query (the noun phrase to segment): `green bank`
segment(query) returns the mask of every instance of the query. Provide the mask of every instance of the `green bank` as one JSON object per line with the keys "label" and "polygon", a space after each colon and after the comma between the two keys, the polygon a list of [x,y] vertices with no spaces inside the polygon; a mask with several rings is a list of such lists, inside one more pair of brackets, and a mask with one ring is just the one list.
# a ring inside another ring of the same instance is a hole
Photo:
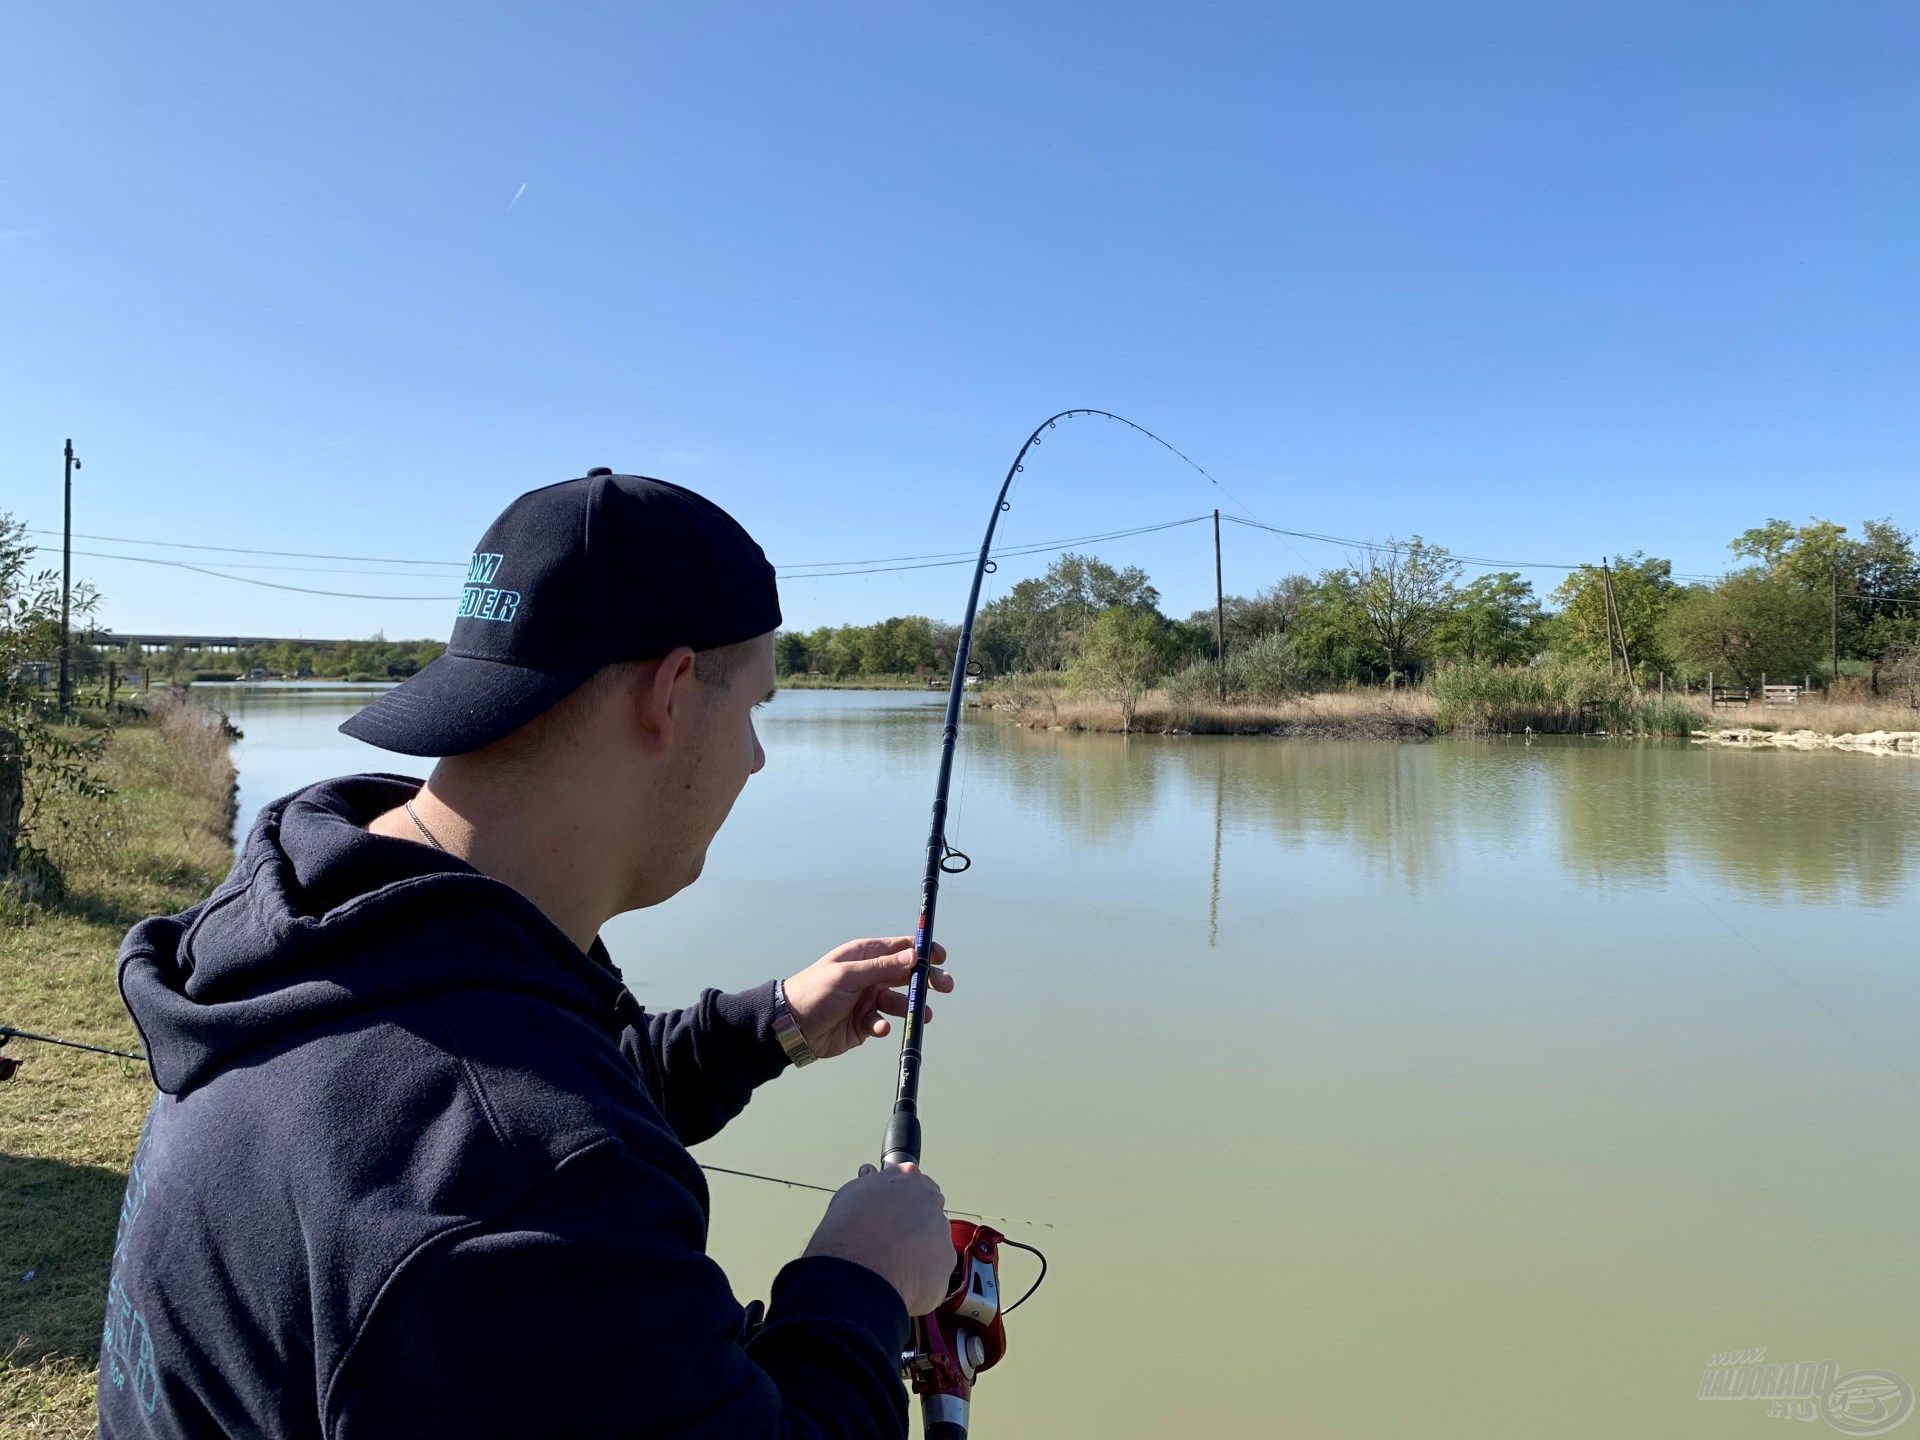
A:
{"label": "green bank", "polygon": [[[226,730],[212,713],[163,701],[149,717],[123,722],[108,736],[99,774],[111,792],[106,798],[50,797],[28,837],[44,852],[44,864],[0,883],[0,1024],[119,1049],[138,1049],[138,1038],[118,996],[114,976],[117,947],[126,927],[145,915],[181,910],[203,896],[230,866],[234,778]],[[0,1088],[0,1437],[66,1437],[92,1433],[94,1380],[109,1259],[128,1160],[153,1091],[144,1064],[15,1039],[4,1052],[19,1068]]]}

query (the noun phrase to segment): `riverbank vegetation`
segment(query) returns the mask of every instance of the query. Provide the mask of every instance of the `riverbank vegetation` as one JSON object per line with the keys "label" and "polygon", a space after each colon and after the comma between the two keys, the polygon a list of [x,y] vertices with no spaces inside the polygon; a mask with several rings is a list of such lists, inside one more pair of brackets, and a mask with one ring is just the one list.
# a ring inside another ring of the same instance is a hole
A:
{"label": "riverbank vegetation", "polygon": [[[229,868],[235,785],[223,718],[170,697],[157,699],[150,717],[122,717],[100,735],[91,793],[66,789],[46,797],[28,837],[39,860],[34,872],[0,880],[0,972],[7,976],[0,1024],[119,1049],[138,1050],[138,1036],[120,1001],[115,980],[116,949],[127,927],[142,916],[181,910],[203,896]],[[14,1040],[4,1052],[19,1070],[0,1086],[0,1359],[0,1411],[11,1435],[61,1437],[91,1434],[94,1380],[109,1262],[126,1168],[153,1091],[145,1064]]]}
{"label": "riverbank vegetation", "polygon": [[111,664],[117,677],[136,676],[147,686],[253,679],[316,679],[364,682],[405,679],[445,652],[446,643],[435,640],[390,641],[379,635],[360,641],[279,640],[270,645],[252,645],[223,649],[206,649],[180,644],[152,648],[116,642],[107,634],[84,634],[75,648],[75,670],[82,684],[104,685]]}
{"label": "riverbank vegetation", "polygon": [[[1719,577],[1676,577],[1669,561],[1638,554],[1574,569],[1543,598],[1517,569],[1467,577],[1465,563],[1419,537],[1365,547],[1345,566],[1281,577],[1251,595],[1226,596],[1220,611],[1169,617],[1145,572],[1070,553],[981,610],[972,655],[988,680],[988,698],[1029,725],[1231,733],[1324,728],[1324,716],[1341,714],[1358,734],[1403,733],[1414,723],[1434,733],[1595,733],[1674,737],[1730,720],[1833,731],[1838,727],[1900,728],[1901,712],[1920,712],[1920,558],[1914,536],[1885,521],[1867,521],[1858,536],[1827,520],[1797,526],[1777,520],[1744,532],[1729,545],[1739,567]],[[923,678],[952,667],[953,628],[899,616],[879,625],[780,636],[782,673],[851,674],[909,653]],[[1739,692],[1754,703],[1733,713],[1711,704],[1707,690]],[[1791,707],[1762,705],[1767,685],[1792,687]]]}
{"label": "riverbank vegetation", "polygon": [[[235,781],[225,720],[162,690],[146,705],[130,705],[80,684],[66,707],[42,679],[57,666],[60,593],[55,572],[29,570],[30,549],[20,525],[0,515],[0,976],[0,1025],[118,1049],[137,1048],[137,1034],[117,995],[114,960],[125,928],[144,915],[181,910],[205,894],[230,864]],[[8,1436],[84,1436],[92,1431],[93,1385],[111,1249],[127,1163],[152,1092],[145,1065],[11,1038],[0,1056],[0,1420]],[[84,626],[95,599],[82,585],[72,612]]]}

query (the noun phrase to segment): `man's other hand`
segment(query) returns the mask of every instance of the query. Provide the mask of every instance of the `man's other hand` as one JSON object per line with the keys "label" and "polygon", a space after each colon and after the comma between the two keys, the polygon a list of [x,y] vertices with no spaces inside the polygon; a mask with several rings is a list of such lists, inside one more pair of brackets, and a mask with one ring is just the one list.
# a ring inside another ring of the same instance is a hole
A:
{"label": "man's other hand", "polygon": [[[914,964],[912,937],[858,939],[841,945],[782,984],[787,1003],[811,1048],[820,1059],[841,1055],[871,1037],[886,1037],[892,1028],[888,1017],[905,1017],[907,1001],[903,990]],[[952,991],[954,981],[942,968],[929,971],[930,988],[943,993]],[[935,942],[930,957],[934,967],[944,966],[946,949]],[[931,1019],[931,1006],[923,1009],[923,1024]]]}
{"label": "man's other hand", "polygon": [[957,1261],[941,1190],[911,1162],[881,1170],[862,1164],[858,1177],[837,1191],[805,1252],[807,1256],[832,1255],[864,1266],[889,1281],[899,1293],[911,1317],[929,1315],[943,1301]]}

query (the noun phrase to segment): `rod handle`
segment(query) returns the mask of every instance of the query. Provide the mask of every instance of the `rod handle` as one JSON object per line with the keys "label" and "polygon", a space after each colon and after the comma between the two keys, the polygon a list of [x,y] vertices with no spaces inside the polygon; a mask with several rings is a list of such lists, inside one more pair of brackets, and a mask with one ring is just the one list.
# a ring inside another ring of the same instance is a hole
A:
{"label": "rod handle", "polygon": [[917,1164],[920,1156],[921,1138],[921,1126],[916,1114],[908,1111],[894,1111],[888,1123],[883,1149],[882,1166],[892,1166],[909,1162]]}

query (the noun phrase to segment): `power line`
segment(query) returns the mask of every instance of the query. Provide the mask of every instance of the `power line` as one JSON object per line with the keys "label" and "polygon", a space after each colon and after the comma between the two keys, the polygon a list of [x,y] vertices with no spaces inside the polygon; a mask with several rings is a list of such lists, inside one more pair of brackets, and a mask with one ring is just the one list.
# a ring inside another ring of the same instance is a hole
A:
{"label": "power line", "polygon": [[[285,558],[320,559],[379,564],[436,565],[465,569],[463,562],[439,561],[275,550],[258,548],[211,545],[76,533],[77,538],[147,546]],[[793,578],[822,578],[826,574],[882,573],[880,568],[868,569],[856,567],[895,567],[897,562],[935,562],[970,563],[977,555],[977,549],[885,557],[776,564],[778,572],[822,572],[793,574]],[[1034,542],[993,552],[997,555],[1014,556],[1134,536],[1207,518],[1203,516],[1123,530]],[[206,566],[221,569],[252,569],[315,573],[370,574],[391,574],[403,572],[325,570],[311,567],[257,565],[207,561]],[[100,556],[98,552],[87,552],[99,558],[141,559],[136,556]],[[30,534],[59,534],[55,531],[31,529]],[[898,563],[897,568],[921,568],[910,563]]]}
{"label": "power line", "polygon": [[[444,603],[457,597],[373,594],[283,584],[224,572],[239,569],[321,574],[354,574],[414,578],[406,572],[355,570],[208,561],[202,564],[135,555],[74,551],[82,556],[163,566],[260,587],[328,597]],[[971,563],[978,551],[954,551],[844,561],[798,562],[775,568],[784,579],[805,580],[950,567]],[[463,568],[458,562],[289,551],[79,534],[78,538],[221,553]],[[1077,545],[1119,540],[1198,523],[1209,518],[1207,514],[1126,529],[1023,544],[992,551],[997,559],[1056,552]],[[1228,522],[1273,534],[1370,552],[1409,553],[1412,547],[1404,542],[1370,540],[1278,526],[1240,516],[1223,515]],[[1541,569],[1570,573],[1593,567],[1591,562],[1573,563],[1504,559],[1450,551],[1452,559],[1492,568]],[[1842,597],[1871,604],[1920,605],[1920,596],[1877,596],[1856,592]],[[1731,572],[1670,572],[1673,579],[1714,583]],[[27,534],[52,535],[59,531],[28,529]],[[34,546],[37,552],[52,553],[53,546]]]}
{"label": "power line", "polygon": [[[299,552],[184,542],[178,542],[75,532],[75,538],[116,543],[143,545],[164,548],[195,550],[286,558],[337,560],[370,563],[438,566],[463,570],[467,568],[465,562],[436,560]],[[27,534],[56,535],[59,531],[29,528]]]}
{"label": "power line", "polygon": [[[345,592],[290,585],[243,576],[230,574],[181,561],[166,560],[150,557],[112,554],[101,552],[73,551],[75,555],[131,562],[184,570],[215,578],[267,588],[337,598],[448,603],[458,598],[453,596],[398,595]],[[52,547],[35,546],[34,550],[43,551]]]}
{"label": "power line", "polygon": [[[1233,523],[1281,535],[1370,551],[1407,552],[1413,547],[1404,543],[1388,541],[1373,541],[1286,528],[1232,516],[1224,516]],[[1453,552],[1449,552],[1452,558],[1469,563],[1500,567],[1547,569],[1569,572],[1587,567],[1583,564],[1497,559]]]}
{"label": "power line", "polygon": [[[1207,514],[1063,541],[1039,542],[991,551],[994,558],[1012,558],[1067,549],[1074,545],[1127,538],[1198,523],[1211,517]],[[946,567],[973,563],[979,553],[975,550],[955,559],[928,559],[915,563],[880,565],[867,567],[816,571],[798,574],[781,570],[782,579],[811,579]]]}

